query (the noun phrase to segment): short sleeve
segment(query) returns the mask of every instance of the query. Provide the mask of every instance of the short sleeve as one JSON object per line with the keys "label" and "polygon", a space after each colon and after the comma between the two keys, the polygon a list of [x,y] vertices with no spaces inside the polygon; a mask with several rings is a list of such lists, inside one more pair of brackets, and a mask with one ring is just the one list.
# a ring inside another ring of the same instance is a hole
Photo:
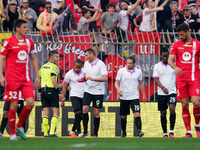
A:
{"label": "short sleeve", "polygon": [[100,71],[102,75],[103,76],[107,76],[108,74],[106,67],[106,65],[102,62],[100,69]]}
{"label": "short sleeve", "polygon": [[178,45],[174,43],[171,48],[170,53],[170,55],[176,55],[177,53],[177,46],[175,45]]}
{"label": "short sleeve", "polygon": [[143,77],[141,69],[140,71],[139,69],[140,73],[138,79],[139,82],[142,82],[143,81]]}
{"label": "short sleeve", "polygon": [[105,12],[103,13],[101,18],[104,20],[105,20],[106,14]]}
{"label": "short sleeve", "polygon": [[51,76],[52,76],[56,75],[57,77],[58,73],[58,67],[56,66],[52,66],[51,71]]}
{"label": "short sleeve", "polygon": [[154,66],[153,74],[153,78],[159,78],[159,73],[158,72],[157,65]]}
{"label": "short sleeve", "polygon": [[2,46],[1,53],[1,55],[7,55],[8,54],[10,50],[9,45],[7,40],[5,41],[4,42]]}
{"label": "short sleeve", "polygon": [[65,83],[69,83],[70,81],[70,72],[66,73],[64,77],[64,81]]}
{"label": "short sleeve", "polygon": [[37,53],[37,51],[35,50],[33,41],[31,39],[29,40],[30,42],[30,54],[32,55]]}
{"label": "short sleeve", "polygon": [[120,69],[117,73],[117,75],[115,81],[116,81],[120,82],[122,78],[121,71]]}

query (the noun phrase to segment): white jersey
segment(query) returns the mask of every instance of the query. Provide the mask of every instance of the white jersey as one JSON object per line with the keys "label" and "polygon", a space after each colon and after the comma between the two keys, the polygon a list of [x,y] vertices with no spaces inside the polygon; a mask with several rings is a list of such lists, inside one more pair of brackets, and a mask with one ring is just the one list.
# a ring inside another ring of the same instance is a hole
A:
{"label": "white jersey", "polygon": [[167,64],[168,65],[163,64],[162,60],[161,62],[160,62],[156,64],[155,63],[153,74],[153,78],[159,78],[160,83],[166,88],[168,89],[169,93],[170,94],[165,94],[162,89],[158,86],[158,95],[163,95],[176,94],[176,88],[175,81],[176,83],[175,74],[175,70],[172,68]]}
{"label": "white jersey", "polygon": [[134,67],[134,69],[129,71],[127,67],[124,67],[120,69],[117,74],[116,81],[120,82],[120,89],[123,93],[123,96],[120,97],[120,99],[125,100],[130,100],[139,99],[138,82],[139,82],[143,81],[142,72],[140,69]]}
{"label": "white jersey", "polygon": [[70,97],[73,96],[81,98],[83,98],[84,88],[84,82],[79,82],[76,80],[83,77],[83,69],[81,69],[81,70],[78,75],[74,70],[75,69],[70,69],[72,70],[68,71],[68,73],[66,73],[64,78],[64,82],[69,83],[69,85],[71,88],[70,93]]}
{"label": "white jersey", "polygon": [[[106,76],[108,75],[107,70],[105,65],[102,61],[97,58],[94,62],[92,62],[86,61],[84,65],[84,71],[83,71],[87,78],[87,76],[89,76],[93,78],[101,78],[102,76]],[[104,82],[100,82],[88,80],[85,83],[84,92],[86,92],[93,95],[103,95],[105,92],[105,84]]]}

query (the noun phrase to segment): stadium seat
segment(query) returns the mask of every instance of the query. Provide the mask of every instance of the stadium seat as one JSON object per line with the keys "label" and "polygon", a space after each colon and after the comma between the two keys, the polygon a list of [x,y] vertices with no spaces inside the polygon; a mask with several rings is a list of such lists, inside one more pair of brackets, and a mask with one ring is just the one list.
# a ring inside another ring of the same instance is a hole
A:
{"label": "stadium seat", "polygon": [[78,23],[81,17],[82,17],[82,13],[80,13],[74,12],[73,14],[76,25],[78,25]]}
{"label": "stadium seat", "polygon": [[117,5],[117,0],[110,0],[109,3],[113,3],[113,4]]}

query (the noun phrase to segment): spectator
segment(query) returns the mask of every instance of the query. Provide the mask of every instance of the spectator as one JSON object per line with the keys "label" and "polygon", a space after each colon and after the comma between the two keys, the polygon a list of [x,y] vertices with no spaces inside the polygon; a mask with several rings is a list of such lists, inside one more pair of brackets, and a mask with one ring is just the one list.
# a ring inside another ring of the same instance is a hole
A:
{"label": "spectator", "polygon": [[40,14],[40,7],[43,7],[44,9],[45,5],[45,1],[43,0],[29,0],[29,7],[32,8],[36,13],[38,17]]}
{"label": "spectator", "polygon": [[[83,8],[88,9],[90,12],[92,17],[94,14],[97,10],[97,8],[95,8],[90,4],[90,0],[82,0],[80,6],[80,7],[83,11]],[[94,21],[89,24],[89,28],[91,31],[95,30],[93,31],[97,32],[97,28],[96,21]]]}
{"label": "spectator", "polygon": [[105,64],[105,59],[107,58],[108,54],[108,41],[106,41],[104,42],[105,46],[105,51],[101,50],[100,48],[100,44],[96,44],[98,45],[94,44],[92,48],[95,52],[97,54],[97,58],[98,58],[104,62]]}
{"label": "spectator", "polygon": [[130,15],[136,8],[139,4],[140,4],[141,0],[137,0],[137,2],[131,6],[128,6],[127,3],[123,2],[123,1],[119,3],[119,6],[121,10],[119,13],[119,20],[118,27],[125,31],[129,31],[130,30],[130,26],[129,19]]}
{"label": "spectator", "polygon": [[55,19],[58,15],[54,12],[51,10],[51,2],[47,1],[45,5],[45,11],[40,14],[38,20],[37,19],[37,23],[36,25],[38,29],[42,31],[47,31],[47,33],[50,29],[51,31],[52,25]]}
{"label": "spectator", "polygon": [[37,17],[36,13],[33,9],[28,7],[29,5],[29,4],[28,0],[22,0],[22,5],[21,14],[23,19],[27,21],[27,25],[29,30],[33,30],[33,24],[37,21]]}
{"label": "spectator", "polygon": [[8,30],[9,28],[9,31],[13,31],[13,22],[17,19],[22,19],[22,17],[20,13],[20,9],[17,5],[17,1],[16,0],[12,0],[10,1],[8,0],[8,1],[6,8],[4,11],[6,15],[6,20],[4,30]]}
{"label": "spectator", "polygon": [[198,8],[196,4],[191,4],[190,6],[190,10],[193,15],[196,15],[200,17],[200,14],[198,12]]}
{"label": "spectator", "polygon": [[80,0],[74,0],[74,10],[79,9],[78,5],[79,1]]}
{"label": "spectator", "polygon": [[6,16],[4,12],[4,8],[3,1],[0,1],[0,26],[1,30],[3,26],[2,27],[3,23],[3,22],[6,18]]}
{"label": "spectator", "polygon": [[152,0],[148,0],[146,1],[145,1],[147,8],[146,7],[143,11],[143,19],[140,26],[139,30],[145,32],[149,32],[158,30],[157,29],[157,27],[156,12],[160,11],[164,9],[163,7],[167,4],[168,0],[164,0],[166,1],[164,2],[158,7],[157,8],[159,0],[156,0],[155,2]]}
{"label": "spectator", "polygon": [[[69,8],[66,14],[65,12],[63,26],[62,28],[63,32],[69,31],[69,27],[71,26],[73,30],[73,33],[76,34],[77,34],[77,29],[75,21],[71,10]],[[66,9],[66,6],[64,6],[64,0],[57,0],[57,6],[53,11],[59,15]]]}
{"label": "spectator", "polygon": [[199,27],[197,21],[197,19],[200,17],[196,15],[193,15],[190,10],[190,6],[189,5],[185,5],[184,8],[184,13],[183,11],[184,19],[184,23],[185,23],[189,26],[190,30],[190,31],[194,32],[192,31],[198,32]]}
{"label": "spectator", "polygon": [[[109,36],[111,32],[114,32],[115,34],[115,29],[118,37],[118,41],[120,42],[122,41],[121,34],[122,32],[122,34],[123,38],[125,36],[125,32],[122,30],[118,27],[116,27],[119,20],[119,14],[113,11],[115,11],[115,5],[113,4],[109,4],[108,3],[107,8],[108,11],[103,13],[102,18],[100,23],[102,32],[104,33],[102,34],[105,34]],[[120,29],[121,31],[121,32],[120,34]]]}
{"label": "spectator", "polygon": [[100,14],[97,18],[98,11],[97,10],[91,18],[91,14],[89,10],[87,9],[83,9],[82,12],[83,15],[80,19],[78,23],[78,31],[82,31],[87,32],[89,29],[89,23],[96,21],[98,21],[100,18],[103,11],[100,9]]}
{"label": "spectator", "polygon": [[161,16],[158,21],[160,22],[160,24],[159,31],[164,30],[162,31],[167,31],[172,32],[173,30],[176,31],[176,29],[182,22],[183,24],[184,19],[182,14],[178,11],[178,3],[174,1],[173,0],[170,4],[170,9],[167,9],[162,12]]}

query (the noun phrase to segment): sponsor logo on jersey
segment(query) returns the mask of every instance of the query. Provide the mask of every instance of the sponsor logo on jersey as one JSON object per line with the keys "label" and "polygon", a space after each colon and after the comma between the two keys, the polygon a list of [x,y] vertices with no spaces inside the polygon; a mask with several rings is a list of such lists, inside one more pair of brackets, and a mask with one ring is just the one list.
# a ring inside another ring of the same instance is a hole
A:
{"label": "sponsor logo on jersey", "polygon": [[19,42],[18,45],[27,45],[27,43],[25,43]]}
{"label": "sponsor logo on jersey", "polygon": [[18,52],[18,59],[23,61],[24,60],[27,58],[27,54],[26,51],[22,50]]}
{"label": "sponsor logo on jersey", "polygon": [[189,61],[191,58],[191,54],[189,52],[185,52],[184,54],[183,52],[182,59],[185,61]]}

